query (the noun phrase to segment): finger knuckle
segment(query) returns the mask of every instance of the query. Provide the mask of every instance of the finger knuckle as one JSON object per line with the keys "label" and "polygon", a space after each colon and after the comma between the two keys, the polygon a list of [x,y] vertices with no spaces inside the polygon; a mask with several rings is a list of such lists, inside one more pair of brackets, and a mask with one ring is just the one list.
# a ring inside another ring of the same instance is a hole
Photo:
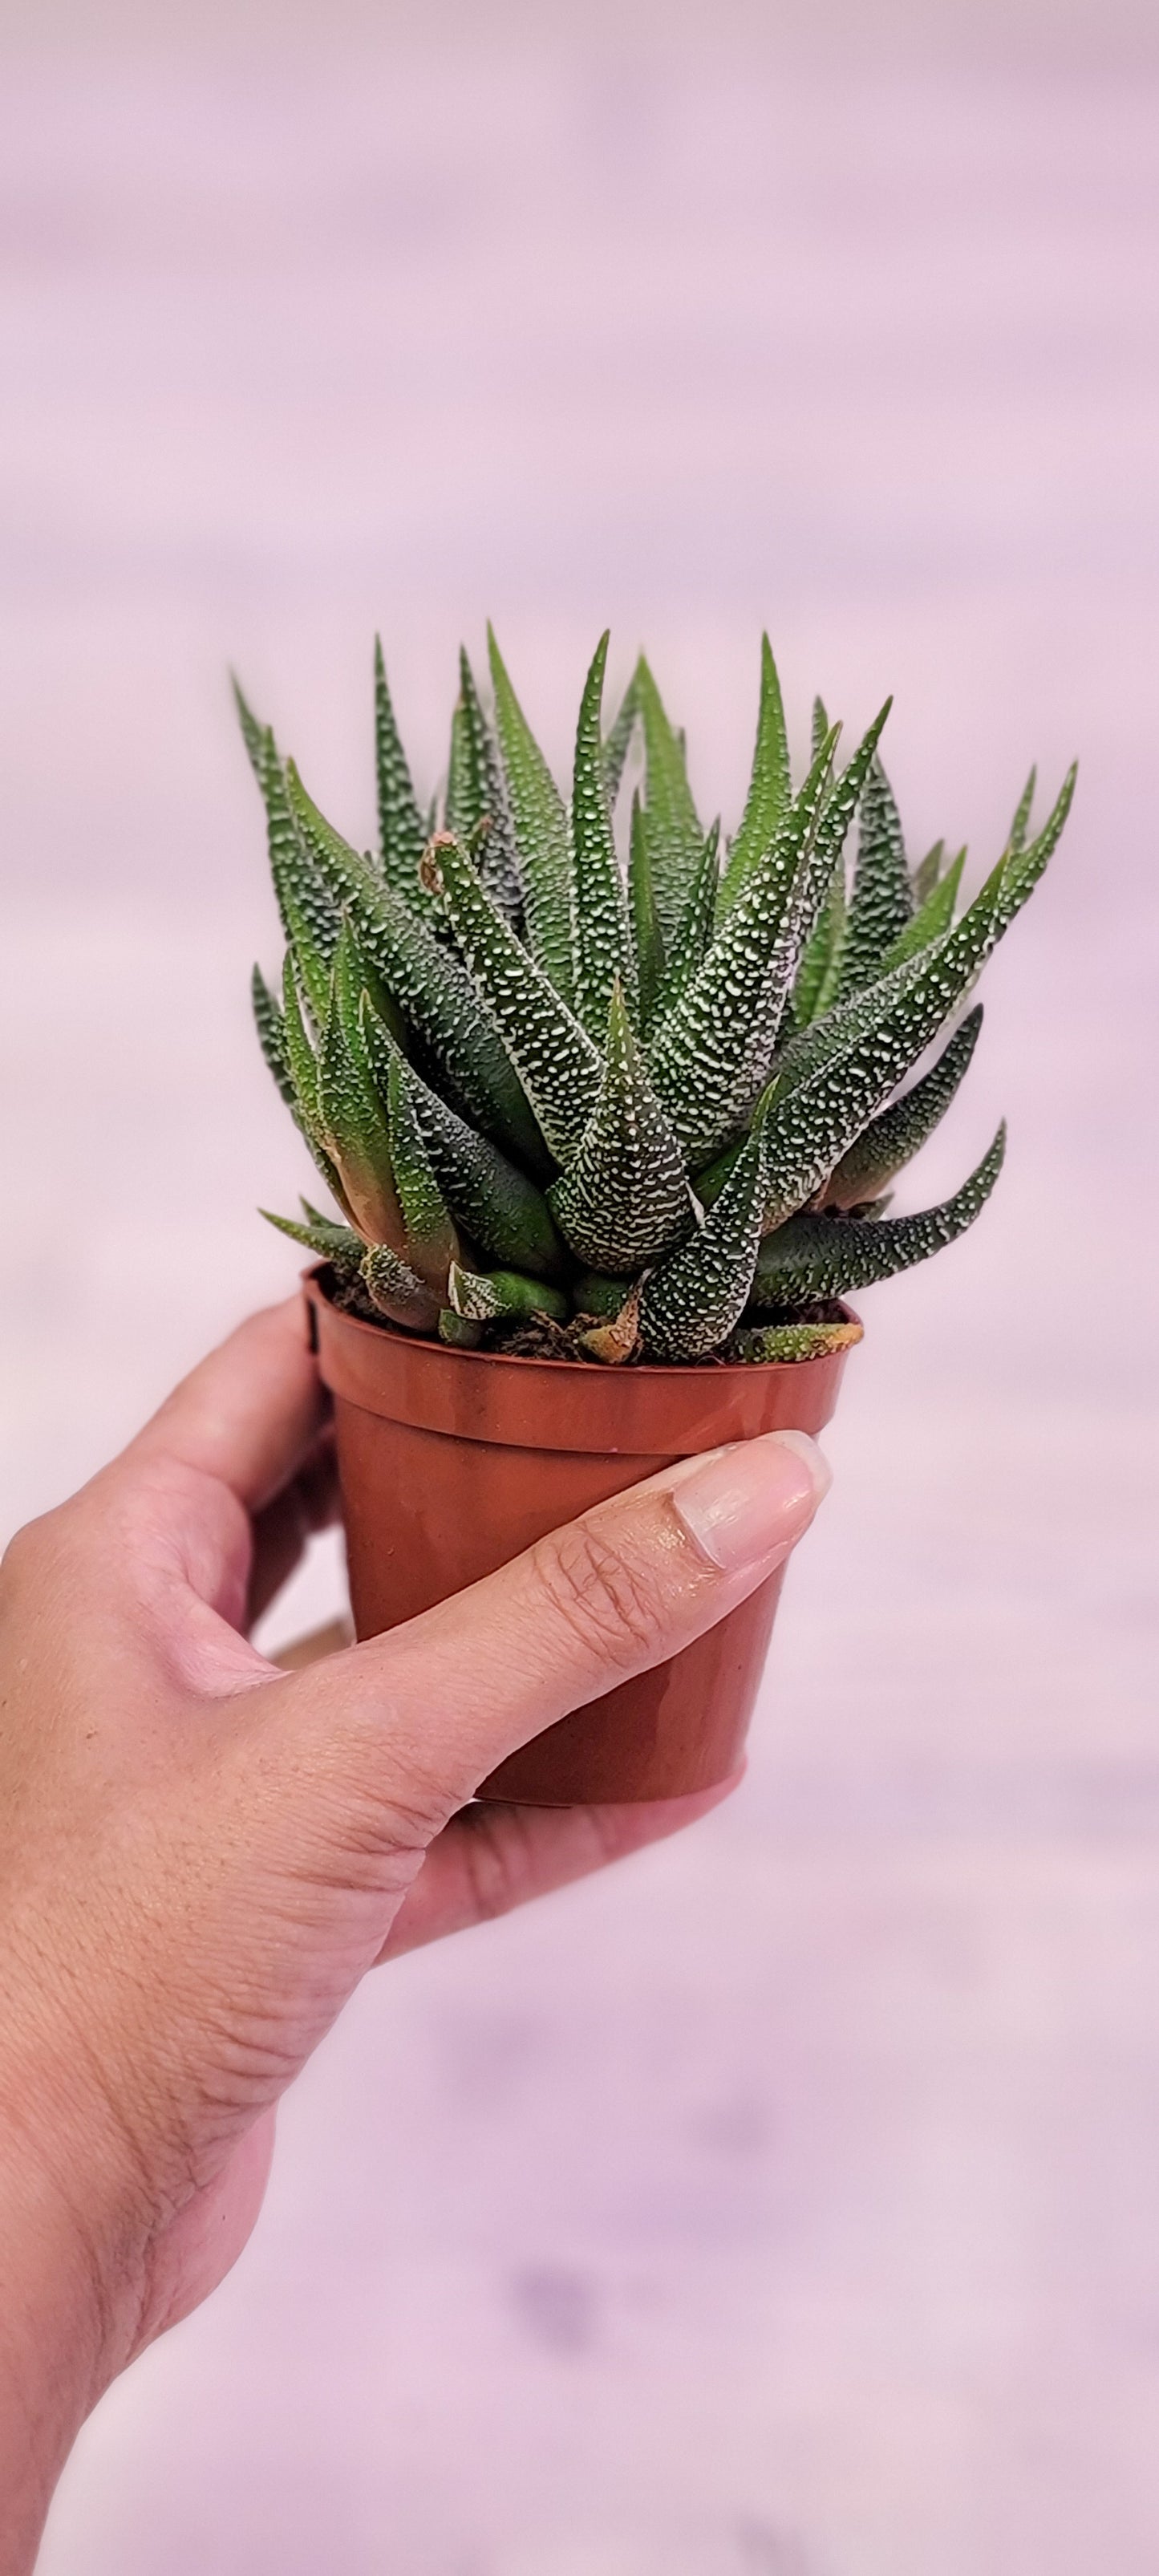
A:
{"label": "finger knuckle", "polygon": [[35,1572],[44,1559],[46,1542],[40,1522],[32,1522],[17,1530],[10,1539],[0,1559],[0,1582],[5,1589],[15,1593],[25,1579]]}
{"label": "finger knuckle", "polygon": [[631,1667],[657,1652],[666,1642],[666,1603],[654,1573],[630,1549],[618,1544],[591,1524],[579,1522],[542,1543],[537,1555],[537,1575],[553,1616],[572,1632],[585,1655],[607,1665]]}
{"label": "finger knuckle", "polygon": [[66,1556],[69,1531],[69,1514],[76,1506],[59,1506],[23,1526],[14,1533],[0,1557],[0,1597],[5,1607],[14,1606],[55,1578]]}

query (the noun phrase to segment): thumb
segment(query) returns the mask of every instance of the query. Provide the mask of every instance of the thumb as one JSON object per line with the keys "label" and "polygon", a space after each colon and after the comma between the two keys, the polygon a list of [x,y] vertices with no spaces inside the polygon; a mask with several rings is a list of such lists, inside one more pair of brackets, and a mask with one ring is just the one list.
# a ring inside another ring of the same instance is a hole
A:
{"label": "thumb", "polygon": [[831,1478],[826,1460],[808,1435],[788,1430],[679,1462],[542,1539],[507,1566],[414,1620],[313,1667],[285,1677],[262,1692],[282,1750],[295,1755],[284,1775],[298,1799],[308,1784],[325,1786],[324,1810],[338,1834],[351,1833],[362,1853],[375,1813],[388,1840],[394,1808],[428,1839],[504,1757],[573,1709],[678,1652],[744,1599],[780,1564],[810,1522]]}

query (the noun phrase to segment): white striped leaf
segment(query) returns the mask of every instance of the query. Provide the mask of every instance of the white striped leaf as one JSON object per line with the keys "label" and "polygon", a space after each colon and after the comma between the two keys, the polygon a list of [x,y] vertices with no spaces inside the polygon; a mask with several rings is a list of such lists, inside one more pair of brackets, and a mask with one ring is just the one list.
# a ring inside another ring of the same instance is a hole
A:
{"label": "white striped leaf", "polygon": [[917,1264],[951,1243],[973,1223],[992,1191],[1002,1165],[1007,1134],[1003,1124],[980,1165],[955,1195],[935,1208],[908,1217],[877,1219],[818,1214],[798,1214],[762,1242],[753,1290],[753,1309],[798,1305],[852,1293]]}

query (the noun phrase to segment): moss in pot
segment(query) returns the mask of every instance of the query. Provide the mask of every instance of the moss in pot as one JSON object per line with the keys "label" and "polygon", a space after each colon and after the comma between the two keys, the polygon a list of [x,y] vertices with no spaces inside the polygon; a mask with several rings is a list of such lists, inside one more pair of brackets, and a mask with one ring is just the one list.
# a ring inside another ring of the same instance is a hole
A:
{"label": "moss in pot", "polygon": [[[334,1205],[272,1220],[316,1256],[306,1284],[322,1371],[334,1397],[355,1626],[365,1637],[425,1609],[593,1503],[680,1457],[781,1426],[816,1432],[831,1415],[847,1350],[861,1335],[844,1296],[927,1257],[964,1231],[987,1200],[1002,1162],[1004,1130],[953,1198],[915,1215],[886,1214],[891,1186],[950,1105],[978,1042],[980,1006],[959,1013],[984,963],[1045,870],[1069,811],[1075,773],[1032,838],[1033,773],[1000,856],[971,905],[955,917],[964,860],[938,845],[912,869],[878,748],[888,702],[844,766],[818,700],[807,775],[793,783],[779,680],[766,638],[752,779],[734,837],[701,827],[683,749],[642,658],[609,731],[602,724],[605,635],[582,691],[570,803],[558,791],[490,637],[491,710],[463,653],[445,792],[420,812],[377,649],[375,697],[380,848],[362,855],[328,822],[239,694],[242,727],[266,808],[270,860],[286,948],[279,992],[254,970],[254,1008],[263,1051]],[[779,1575],[685,1653],[576,1712],[507,1761],[480,1793],[554,1804],[685,1794],[736,1769],[774,1616]],[[622,861],[612,821],[629,767],[639,770]]]}

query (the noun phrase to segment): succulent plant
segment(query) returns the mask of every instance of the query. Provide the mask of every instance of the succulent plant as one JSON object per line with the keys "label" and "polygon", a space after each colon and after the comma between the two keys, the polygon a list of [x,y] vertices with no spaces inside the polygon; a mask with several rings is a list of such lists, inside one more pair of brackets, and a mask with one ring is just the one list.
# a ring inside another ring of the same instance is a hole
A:
{"label": "succulent plant", "polygon": [[[405,1331],[615,1364],[806,1358],[857,1333],[835,1301],[927,1257],[966,1229],[989,1197],[1003,1159],[1004,1129],[956,1195],[919,1215],[886,1215],[891,1187],[953,1100],[978,1041],[981,1007],[957,1016],[989,955],[1040,879],[1066,822],[1075,771],[1032,838],[1033,772],[999,858],[968,908],[956,912],[965,852],[948,861],[941,842],[913,867],[878,747],[889,701],[841,767],[837,727],[816,702],[807,774],[793,781],[779,678],[764,638],[753,774],[732,841],[697,816],[683,748],[643,658],[607,731],[602,706],[608,637],[601,638],[582,692],[570,800],[556,786],[489,633],[490,708],[463,653],[443,797],[423,816],[397,729],[380,646],[374,658],[379,850],[362,854],[329,823],[238,692],[242,730],[263,797],[286,956],[277,992],[254,970],[253,1003],[262,1050],[338,1211],[270,1220],[330,1264],[338,1298]],[[613,821],[630,765],[640,771],[620,852]]]}

